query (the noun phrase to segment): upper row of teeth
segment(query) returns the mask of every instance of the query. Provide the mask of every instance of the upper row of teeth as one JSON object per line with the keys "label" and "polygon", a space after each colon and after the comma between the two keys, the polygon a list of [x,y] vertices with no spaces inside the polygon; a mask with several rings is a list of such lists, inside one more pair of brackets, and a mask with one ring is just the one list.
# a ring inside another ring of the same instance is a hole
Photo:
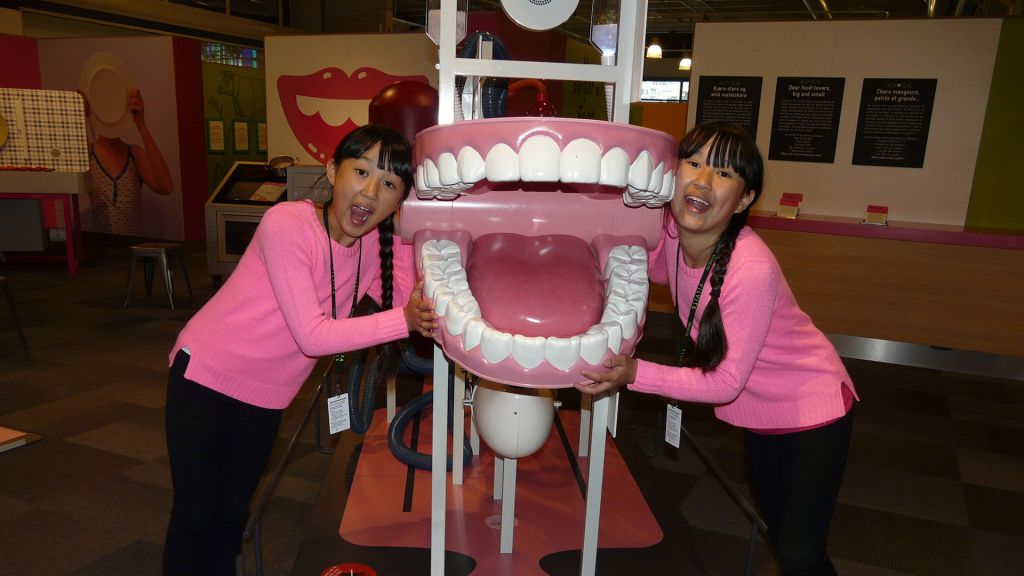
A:
{"label": "upper row of teeth", "polygon": [[464,146],[456,155],[450,152],[441,153],[436,162],[429,157],[416,167],[415,181],[418,197],[426,199],[434,198],[449,200],[456,198],[465,190],[484,179],[494,182],[556,182],[607,185],[625,189],[622,200],[629,206],[645,205],[656,209],[670,200],[674,191],[674,166],[662,162],[655,166],[650,153],[644,150],[631,163],[627,151],[617,146],[602,155],[600,146],[591,140],[582,138],[571,141],[563,149],[550,136],[536,135],[527,139],[517,152],[505,143],[494,144],[485,156],[470,146]]}
{"label": "upper row of teeth", "polygon": [[433,300],[435,312],[444,318],[445,330],[453,336],[462,336],[462,348],[468,352],[479,346],[482,355],[489,363],[498,363],[510,356],[524,368],[531,369],[545,361],[562,370],[567,370],[581,358],[589,364],[599,364],[608,350],[618,355],[623,340],[633,339],[644,320],[648,296],[647,253],[642,246],[619,245],[611,250],[604,268],[606,300],[600,323],[593,325],[584,333],[567,338],[553,337],[534,337],[498,331],[482,318],[479,304],[470,289],[459,246],[450,240],[429,240],[421,248],[421,268],[424,278],[424,295]]}

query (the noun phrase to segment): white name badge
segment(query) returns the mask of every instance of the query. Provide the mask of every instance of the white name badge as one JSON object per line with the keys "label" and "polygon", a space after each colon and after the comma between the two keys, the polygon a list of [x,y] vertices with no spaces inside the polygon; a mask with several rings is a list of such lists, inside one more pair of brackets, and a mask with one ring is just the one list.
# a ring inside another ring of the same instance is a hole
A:
{"label": "white name badge", "polygon": [[679,448],[680,444],[682,421],[682,414],[681,409],[676,406],[669,404],[667,406],[665,436],[665,441],[675,448]]}
{"label": "white name badge", "polygon": [[344,393],[339,395],[327,398],[329,427],[330,434],[335,434],[350,428],[350,418],[348,394]]}

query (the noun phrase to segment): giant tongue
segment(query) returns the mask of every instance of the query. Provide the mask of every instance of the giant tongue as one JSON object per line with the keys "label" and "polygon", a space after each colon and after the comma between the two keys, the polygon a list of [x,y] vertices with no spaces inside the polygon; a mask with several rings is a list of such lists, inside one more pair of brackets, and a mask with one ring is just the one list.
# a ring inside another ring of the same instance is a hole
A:
{"label": "giant tongue", "polygon": [[496,233],[480,236],[475,240],[467,267],[469,285],[481,309],[482,316],[491,326],[500,331],[527,336],[552,336],[565,338],[584,333],[592,326],[600,322],[604,301],[602,276],[591,248],[581,238],[565,235],[550,235],[531,237],[508,233]]}

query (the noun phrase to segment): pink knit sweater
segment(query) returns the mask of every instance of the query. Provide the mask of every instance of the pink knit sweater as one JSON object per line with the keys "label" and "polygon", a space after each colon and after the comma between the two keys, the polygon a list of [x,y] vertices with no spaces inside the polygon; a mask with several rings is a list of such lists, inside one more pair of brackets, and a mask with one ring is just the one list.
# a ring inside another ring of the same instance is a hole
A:
{"label": "pink knit sweater", "polygon": [[[713,403],[718,418],[737,426],[755,429],[784,429],[811,426],[839,418],[846,412],[842,391],[844,385],[853,390],[851,380],[833,346],[798,306],[777,262],[770,250],[750,228],[744,228],[737,239],[720,296],[721,313],[728,345],[726,356],[716,369],[705,374],[695,368],[678,368],[639,360],[636,380],[629,389],[687,401]],[[684,323],[703,268],[694,270],[683,263],[679,271],[679,290],[675,291],[675,270],[679,241],[663,232],[659,246],[650,256],[650,277],[653,282],[667,283],[680,300],[680,314]],[[696,338],[700,319],[709,300],[710,282],[706,286],[696,313],[692,335]]]}
{"label": "pink knit sweater", "polygon": [[[185,377],[216,391],[255,406],[278,409],[287,407],[312,371],[318,357],[359,349],[406,337],[408,330],[402,309],[407,301],[413,284],[412,248],[394,238],[394,309],[369,316],[347,319],[351,305],[359,243],[348,248],[329,240],[312,202],[304,201],[279,203],[266,212],[249,246],[234,272],[209,302],[196,313],[181,332],[170,354],[171,363],[178,350],[186,347],[192,356]],[[379,301],[381,289],[377,231],[363,236],[359,295],[367,294]],[[337,320],[332,320],[328,241],[333,251],[336,284]]]}

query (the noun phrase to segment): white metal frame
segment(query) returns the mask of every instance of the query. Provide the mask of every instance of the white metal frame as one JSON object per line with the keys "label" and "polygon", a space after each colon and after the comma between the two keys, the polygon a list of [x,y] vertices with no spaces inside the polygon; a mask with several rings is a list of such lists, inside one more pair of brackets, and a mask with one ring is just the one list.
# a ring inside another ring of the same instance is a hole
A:
{"label": "white metal frame", "polygon": [[[482,76],[602,82],[614,86],[614,102],[611,108],[613,122],[628,123],[630,103],[639,99],[647,8],[647,0],[621,0],[620,7],[617,57],[614,63],[605,58],[602,65],[471,59],[456,57],[456,0],[441,0],[438,94],[439,102],[438,125],[454,123],[455,76]],[[433,382],[434,390],[432,442],[431,507],[431,576],[444,576],[444,562],[447,497],[447,462],[448,378],[449,364],[440,346],[435,344]],[[609,396],[603,395],[593,399],[588,429],[584,421],[586,414],[581,414],[580,457],[588,456],[583,430],[602,431],[589,435],[589,463],[581,575],[592,576],[595,571],[605,452],[605,431],[609,421]],[[453,484],[462,484],[462,426],[461,408],[464,395],[464,380],[453,365],[456,372],[455,408],[453,447]]]}

